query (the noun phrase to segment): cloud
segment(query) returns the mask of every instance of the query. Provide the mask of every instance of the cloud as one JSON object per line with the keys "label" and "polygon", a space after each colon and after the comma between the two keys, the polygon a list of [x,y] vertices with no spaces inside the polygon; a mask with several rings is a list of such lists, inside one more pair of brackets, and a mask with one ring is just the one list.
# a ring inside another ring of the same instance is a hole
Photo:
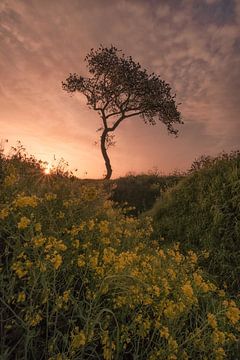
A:
{"label": "cloud", "polygon": [[[97,161],[97,152],[91,148],[98,135],[95,131],[99,126],[98,115],[88,110],[82,96],[69,97],[61,88],[61,81],[67,77],[69,72],[76,72],[87,76],[87,70],[83,60],[87,52],[101,43],[107,46],[112,43],[137,60],[150,72],[154,71],[169,82],[177,96],[185,123],[181,131],[179,140],[173,141],[161,126],[157,132],[140,124],[139,119],[123,126],[117,133],[119,137],[118,146],[112,153],[113,163],[119,174],[141,167],[145,169],[154,162],[157,166],[157,153],[165,153],[159,164],[166,169],[176,168],[180,163],[184,166],[191,161],[191,154],[211,152],[216,152],[236,146],[239,141],[239,116],[240,112],[239,85],[240,53],[238,45],[239,41],[240,11],[239,1],[226,0],[144,1],[132,1],[122,0],[115,2],[108,0],[71,0],[67,2],[63,0],[3,0],[0,5],[0,74],[1,78],[0,91],[1,126],[2,132],[12,136],[26,133],[39,134],[39,139],[45,139],[51,148],[63,142],[66,156],[70,155],[72,162],[76,163],[78,157],[72,148],[82,149],[91,163],[91,174],[96,177],[100,167],[104,172],[104,165],[100,155]],[[129,160],[129,153],[134,154],[135,162]],[[27,137],[27,141],[34,147],[34,141]],[[177,160],[175,153],[180,154]]]}

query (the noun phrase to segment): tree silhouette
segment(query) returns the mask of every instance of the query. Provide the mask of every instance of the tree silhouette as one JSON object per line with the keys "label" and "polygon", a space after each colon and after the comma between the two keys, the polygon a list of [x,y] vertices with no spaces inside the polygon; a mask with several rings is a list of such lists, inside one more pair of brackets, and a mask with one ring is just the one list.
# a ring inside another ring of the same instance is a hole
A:
{"label": "tree silhouette", "polygon": [[63,89],[70,93],[78,91],[85,95],[89,107],[98,112],[102,120],[102,126],[98,130],[102,132],[100,137],[101,145],[101,150],[105,163],[107,172],[105,178],[110,180],[112,173],[112,169],[107,150],[113,143],[113,133],[121,123],[126,119],[135,116],[139,116],[147,123],[151,125],[156,125],[156,119],[165,124],[169,133],[177,135],[178,131],[172,125],[178,123],[183,123],[175,101],[175,95],[171,95],[171,89],[169,85],[154,73],[148,74],[146,70],[141,68],[140,64],[133,61],[132,57],[127,57],[119,50],[113,46],[108,48],[101,45],[97,50],[92,49],[85,59],[90,75],[89,79],[73,72],[62,84]]}

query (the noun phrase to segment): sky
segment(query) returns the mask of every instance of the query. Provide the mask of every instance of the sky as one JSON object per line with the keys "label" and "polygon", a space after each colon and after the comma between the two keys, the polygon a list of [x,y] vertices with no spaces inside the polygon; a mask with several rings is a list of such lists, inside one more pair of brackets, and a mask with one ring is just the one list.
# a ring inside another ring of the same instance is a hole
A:
{"label": "sky", "polygon": [[150,73],[154,72],[170,85],[178,103],[184,124],[179,126],[179,134],[178,139],[168,134],[165,126],[160,122],[155,126],[147,126],[140,117],[133,117],[125,120],[116,131],[116,146],[109,150],[113,171],[113,177],[123,176],[128,173],[138,173],[156,170],[164,174],[189,169],[193,160],[203,155],[216,155],[221,152],[240,149],[240,0],[55,0],[0,0],[0,140],[8,139],[8,144],[15,146],[17,139],[24,145],[29,153],[51,164],[54,159],[64,158],[70,165],[70,169],[78,169],[76,174],[82,178],[102,178],[105,172],[105,167],[99,145],[95,144],[99,137],[97,130],[101,125],[101,121],[97,113],[86,106],[85,98],[79,93],[73,96],[63,91],[61,83],[72,73],[88,76],[86,65],[84,58],[91,48],[98,48],[100,44],[107,47],[113,45],[138,62]]}

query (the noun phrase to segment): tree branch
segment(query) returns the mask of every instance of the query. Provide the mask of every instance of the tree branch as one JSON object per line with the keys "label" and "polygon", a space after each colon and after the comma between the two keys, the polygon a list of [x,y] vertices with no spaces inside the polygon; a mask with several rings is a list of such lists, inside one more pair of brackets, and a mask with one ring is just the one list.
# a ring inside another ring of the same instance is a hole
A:
{"label": "tree branch", "polygon": [[130,117],[139,115],[143,113],[143,111],[138,111],[140,112],[136,112],[128,115],[124,115],[119,118],[113,125],[113,126],[109,128],[109,131],[114,131],[123,120],[127,118],[131,118]]}

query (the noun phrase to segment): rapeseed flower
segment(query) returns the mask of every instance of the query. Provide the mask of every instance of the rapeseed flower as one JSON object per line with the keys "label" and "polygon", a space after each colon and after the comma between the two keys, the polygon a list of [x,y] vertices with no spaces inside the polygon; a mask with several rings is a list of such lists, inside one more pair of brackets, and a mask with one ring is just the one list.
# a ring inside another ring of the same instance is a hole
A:
{"label": "rapeseed flower", "polygon": [[191,282],[186,282],[181,288],[184,294],[185,295],[190,298],[193,298],[194,295],[192,287],[190,283]]}
{"label": "rapeseed flower", "polygon": [[5,208],[1,210],[0,213],[0,219],[3,220],[7,217],[8,217],[9,213],[9,209]]}
{"label": "rapeseed flower", "polygon": [[17,302],[24,302],[26,298],[26,295],[24,291],[22,291],[18,293]]}
{"label": "rapeseed flower", "polygon": [[51,262],[56,270],[58,270],[62,263],[62,256],[59,254],[57,254],[53,256],[50,261],[51,261]]}
{"label": "rapeseed flower", "polygon": [[21,217],[20,222],[18,224],[18,229],[24,229],[28,227],[28,226],[31,222],[31,220],[24,216],[25,217]]}
{"label": "rapeseed flower", "polygon": [[217,327],[217,323],[216,318],[213,314],[209,313],[207,315],[207,319],[210,326],[214,329],[218,328]]}
{"label": "rapeseed flower", "polygon": [[28,207],[33,207],[33,208],[37,206],[39,201],[40,200],[36,197],[38,196],[32,195],[34,196],[18,196],[16,200],[14,201],[14,205],[17,209],[18,206],[20,208],[30,206]]}
{"label": "rapeseed flower", "polygon": [[85,334],[83,330],[79,331],[79,329],[77,328],[75,328],[76,334],[72,334],[71,347],[74,349],[78,349],[86,344],[86,338]]}
{"label": "rapeseed flower", "polygon": [[240,309],[235,306],[236,305],[232,306],[230,305],[227,310],[226,313],[226,317],[230,320],[232,324],[236,324],[240,319]]}

